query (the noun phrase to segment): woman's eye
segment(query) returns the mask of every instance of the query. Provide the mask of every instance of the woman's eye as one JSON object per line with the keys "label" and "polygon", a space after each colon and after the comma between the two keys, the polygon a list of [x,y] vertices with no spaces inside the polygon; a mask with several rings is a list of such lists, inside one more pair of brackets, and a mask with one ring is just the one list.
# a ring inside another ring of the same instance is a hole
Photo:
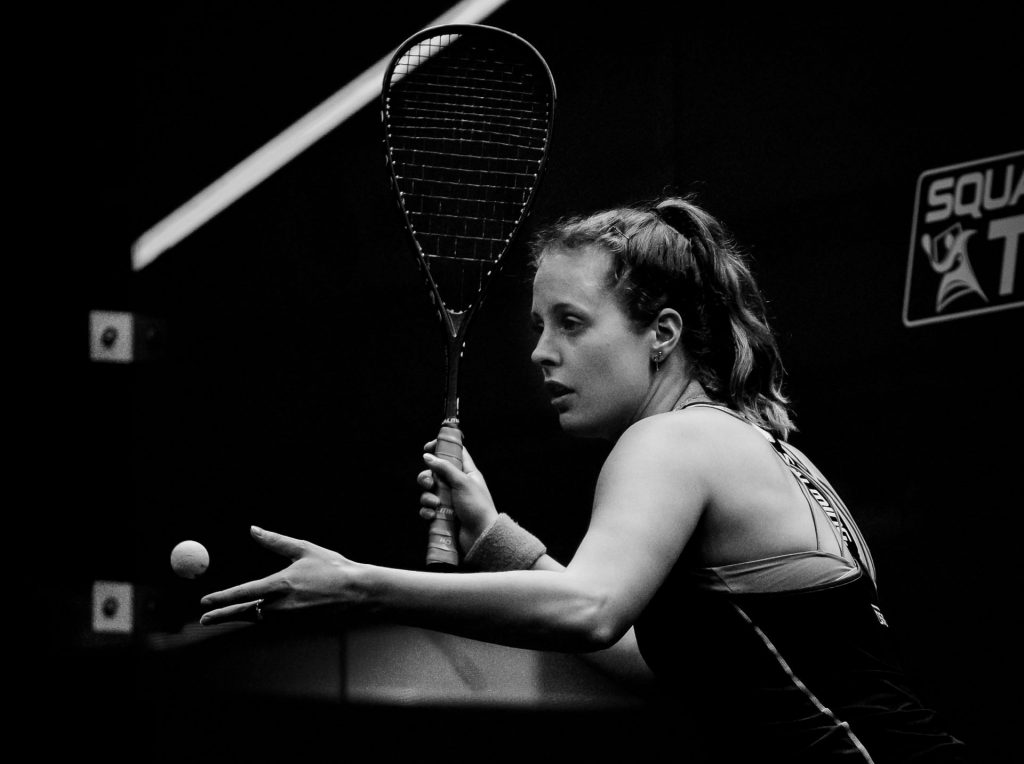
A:
{"label": "woman's eye", "polygon": [[[579,317],[571,315],[565,315],[556,318],[552,322],[552,326],[565,333],[576,332],[584,326],[585,322]],[[543,334],[545,327],[545,323],[539,320],[531,323],[530,327],[533,334],[538,335]]]}

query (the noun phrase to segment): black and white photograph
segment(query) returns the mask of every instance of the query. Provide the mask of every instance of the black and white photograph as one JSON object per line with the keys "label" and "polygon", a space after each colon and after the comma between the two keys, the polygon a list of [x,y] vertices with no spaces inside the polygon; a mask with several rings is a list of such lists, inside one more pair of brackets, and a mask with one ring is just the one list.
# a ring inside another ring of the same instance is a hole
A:
{"label": "black and white photograph", "polygon": [[365,4],[219,1],[78,8],[53,21],[33,103],[40,145],[30,205],[41,213],[27,257],[45,266],[48,373],[31,405],[34,504],[20,508],[29,584],[27,690],[18,725],[39,754],[100,756],[104,761],[275,760],[320,755],[448,761],[511,760],[733,762],[1008,762],[1016,747],[1019,497],[1024,286],[1024,160],[1020,12],[997,7],[692,8],[675,3],[460,0]]}

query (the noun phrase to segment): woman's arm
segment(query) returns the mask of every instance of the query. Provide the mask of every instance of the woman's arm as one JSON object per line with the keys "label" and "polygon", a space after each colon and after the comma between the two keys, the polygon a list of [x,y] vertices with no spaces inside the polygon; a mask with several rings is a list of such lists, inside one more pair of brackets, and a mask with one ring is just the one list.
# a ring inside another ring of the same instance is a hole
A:
{"label": "woman's arm", "polygon": [[202,617],[204,624],[249,618],[255,600],[266,599],[263,609],[266,614],[320,605],[380,615],[394,621],[511,646],[582,653],[610,647],[623,637],[673,565],[697,523],[705,502],[695,445],[686,446],[685,417],[653,417],[636,424],[622,436],[606,462],[599,478],[591,524],[576,555],[566,569],[455,574],[410,571],[356,563],[316,545],[267,532],[253,532],[256,540],[292,560],[291,565],[276,574],[204,597],[203,604],[213,609]]}
{"label": "woman's arm", "polygon": [[577,576],[555,571],[518,571],[495,573],[454,574],[413,571],[356,563],[316,544],[253,527],[252,537],[266,548],[291,560],[291,564],[278,573],[205,596],[201,604],[211,609],[202,616],[200,623],[209,624],[245,619],[255,615],[254,602],[264,600],[261,610],[264,616],[278,618],[292,612],[312,608],[332,607],[343,612],[385,616],[389,620],[510,646],[580,652],[608,646],[597,616],[601,605],[593,587],[586,586]]}
{"label": "woman's arm", "polygon": [[[655,676],[641,655],[634,629],[631,627],[622,638],[609,648],[582,654],[582,658],[606,675],[617,681],[631,686],[639,690],[649,689]],[[566,567],[545,553],[534,565],[532,570],[564,571]]]}

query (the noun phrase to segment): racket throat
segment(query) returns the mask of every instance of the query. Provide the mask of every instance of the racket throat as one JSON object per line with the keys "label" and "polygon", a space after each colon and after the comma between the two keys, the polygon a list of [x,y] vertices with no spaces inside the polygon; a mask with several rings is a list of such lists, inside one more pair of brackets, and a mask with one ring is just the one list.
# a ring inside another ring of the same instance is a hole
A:
{"label": "racket throat", "polygon": [[448,338],[446,354],[446,379],[443,410],[443,418],[445,422],[454,421],[457,427],[459,415],[459,378],[461,357],[464,349],[464,343],[461,336]]}
{"label": "racket throat", "polygon": [[[449,310],[441,310],[441,315],[443,324],[446,330],[448,341],[450,343],[456,342],[461,344],[463,340],[461,335],[464,322],[466,322],[467,312],[456,312]],[[440,295],[436,298],[440,301]]]}

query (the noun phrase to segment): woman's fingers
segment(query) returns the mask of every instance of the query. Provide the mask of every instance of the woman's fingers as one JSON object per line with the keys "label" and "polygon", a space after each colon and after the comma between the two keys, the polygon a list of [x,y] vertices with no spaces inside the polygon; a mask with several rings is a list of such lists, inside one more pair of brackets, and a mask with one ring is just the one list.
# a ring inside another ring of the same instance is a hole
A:
{"label": "woman's fingers", "polygon": [[[478,471],[469,451],[463,442],[462,449],[463,472],[467,474]],[[428,454],[434,454],[438,440],[435,439],[428,442],[424,445],[424,451]]]}
{"label": "woman's fingers", "polygon": [[269,550],[293,560],[297,559],[303,555],[307,548],[307,542],[287,536],[262,529],[256,526],[251,526],[250,530],[251,534],[256,541]]}
{"label": "woman's fingers", "polygon": [[423,457],[425,462],[428,466],[436,475],[435,479],[439,478],[447,484],[453,486],[465,477],[464,473],[455,466],[446,460],[440,458],[426,452]]}
{"label": "woman's fingers", "polygon": [[[260,579],[248,582],[204,596],[201,601],[202,607],[223,608],[287,592],[289,587],[279,572]],[[254,539],[266,548],[288,558],[294,562],[299,559],[308,551],[316,548],[301,540],[251,526],[250,531]]]}
{"label": "woman's fingers", "polygon": [[287,585],[282,580],[280,574],[273,574],[262,579],[248,582],[223,590],[205,595],[201,601],[201,607],[224,608],[241,603],[246,603],[287,592]]}
{"label": "woman's fingers", "polygon": [[257,609],[257,600],[228,606],[210,611],[202,615],[200,619],[200,625],[211,625],[230,622],[255,622],[260,621]]}
{"label": "woman's fingers", "polygon": [[[436,486],[436,481],[430,469],[425,469],[417,475],[417,482],[420,487],[424,489],[420,496],[420,506],[419,515],[422,519],[430,521],[436,517],[436,508],[440,505],[440,500],[434,491]],[[431,450],[436,441],[432,441],[425,446],[425,450]]]}
{"label": "woman's fingers", "polygon": [[231,621],[255,621],[264,619],[268,612],[308,608],[333,603],[339,590],[343,589],[351,563],[339,554],[303,540],[264,530],[254,526],[251,529],[252,536],[264,547],[290,558],[292,562],[285,569],[260,579],[208,594],[201,599],[201,606],[207,611],[200,620],[203,625]]}

